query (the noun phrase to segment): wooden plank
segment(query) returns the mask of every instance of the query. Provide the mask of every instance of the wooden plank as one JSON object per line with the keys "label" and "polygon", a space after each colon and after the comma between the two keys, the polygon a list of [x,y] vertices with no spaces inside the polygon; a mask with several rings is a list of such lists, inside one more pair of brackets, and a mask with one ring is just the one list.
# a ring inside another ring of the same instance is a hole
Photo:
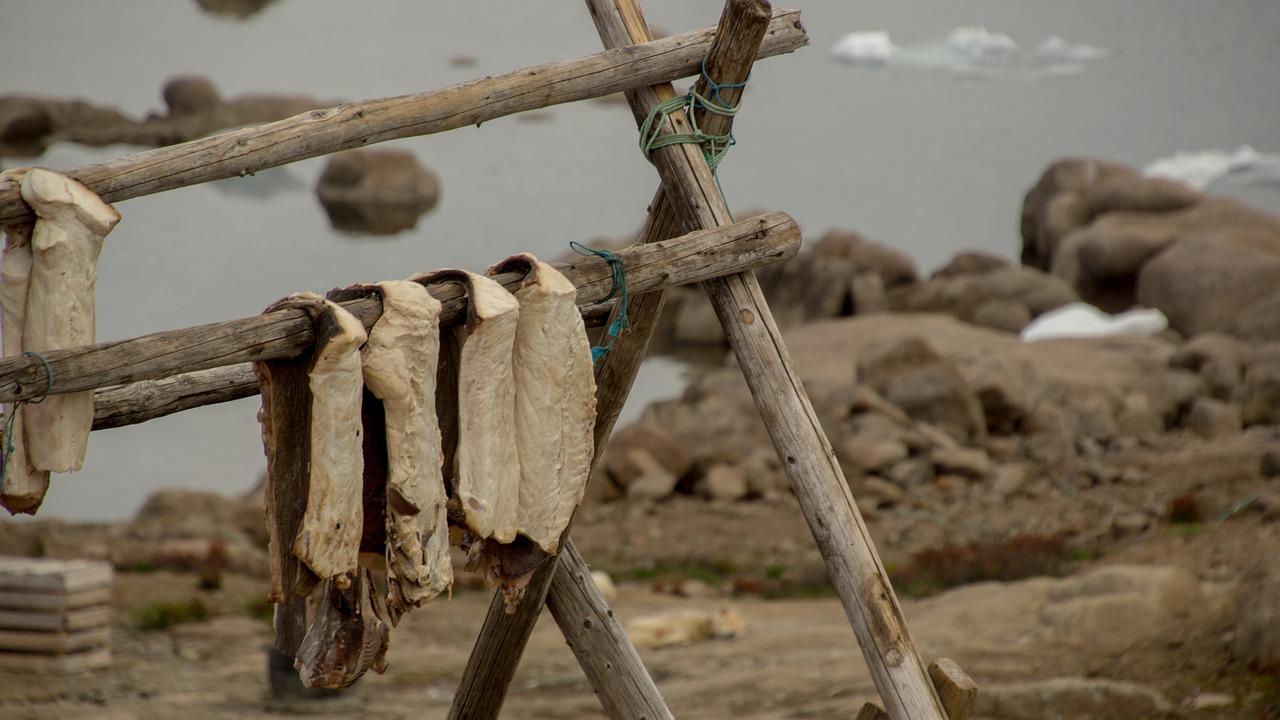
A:
{"label": "wooden plank", "polygon": [[[105,343],[43,353],[55,376],[55,393],[70,392],[171,376],[177,373],[271,359],[288,359],[300,355],[315,342],[311,323],[302,309],[284,309],[255,316]],[[629,248],[618,253],[624,264],[630,292],[639,294],[758,266],[794,255],[799,246],[799,229],[785,213],[767,213],[727,227],[664,242]],[[40,396],[46,388],[46,370],[36,358],[19,356],[0,359],[0,403]],[[613,273],[606,262],[594,257],[556,266],[578,289],[578,304],[593,305],[608,297]],[[441,321],[443,327],[459,322],[465,310],[465,298],[456,282],[429,283],[428,288],[444,305]],[[377,299],[359,299],[342,304],[369,329],[380,315],[381,305]],[[493,278],[513,289],[524,276],[508,272]]]}
{"label": "wooden plank", "polygon": [[109,666],[111,661],[111,651],[107,648],[98,648],[70,654],[51,656],[28,653],[16,653],[0,651],[0,671],[11,672],[53,674],[73,674]]}
{"label": "wooden plank", "polygon": [[[252,174],[263,169],[393,139],[430,134],[481,123],[515,113],[617,93],[631,87],[669,81],[697,73],[712,41],[711,27],[655,41],[643,47],[600,53],[583,58],[534,66],[430,92],[319,109],[276,122],[222,133],[185,143],[142,152],[67,172],[107,201],[112,202],[219,179]],[[804,35],[794,27],[797,10],[779,10],[772,19],[778,30],[760,50],[766,56],[790,52],[804,44]],[[13,181],[0,181],[0,226],[31,218]]]}
{"label": "wooden plank", "polygon": [[859,711],[855,720],[889,720],[889,716],[884,710],[874,703],[865,703]]}
{"label": "wooden plank", "polygon": [[112,583],[113,572],[109,563],[90,560],[64,560],[32,558],[0,557],[0,591],[37,592],[58,592],[63,593],[108,586]]}
{"label": "wooden plank", "polygon": [[38,610],[0,610],[0,629],[55,631],[75,631],[109,624],[111,616],[111,608],[104,606],[91,606],[67,611],[59,609],[55,612],[42,612]]}
{"label": "wooden plank", "polygon": [[6,630],[0,630],[0,650],[52,654],[63,654],[105,646],[109,639],[109,627],[99,627],[72,632],[53,632]]}
{"label": "wooden plank", "polygon": [[[703,284],[741,368],[853,628],[887,712],[895,720],[945,720],[944,710],[908,633],[894,592],[830,445],[791,362],[755,276],[748,272],[711,280]],[[731,216],[698,146],[674,145],[656,150],[651,156],[666,189],[669,202],[686,230],[713,227],[731,222]],[[649,36],[635,0],[587,0],[599,31],[607,46],[628,42],[640,42]],[[641,124],[651,108],[673,93],[670,89],[643,88],[626,93],[637,122]],[[681,115],[671,115],[663,124],[664,132],[689,133],[689,121]]]}
{"label": "wooden plank", "polygon": [[[536,572],[515,612],[507,614],[503,600],[495,595],[455,696],[450,718],[491,718],[497,715],[524,648],[541,611],[542,601],[552,592],[565,593],[554,602],[565,611],[555,617],[574,653],[589,652],[591,656],[577,655],[580,664],[610,717],[645,717],[655,720],[672,716],[630,642],[622,632],[597,633],[577,626],[576,609],[608,607],[594,584],[569,581],[555,585],[553,578],[562,574],[570,578],[589,577],[589,570],[565,533],[561,555]],[[600,457],[643,360],[663,306],[663,293],[655,292],[633,298],[629,311],[630,329],[619,338],[610,353],[597,365],[597,418],[594,437],[596,459]],[[735,42],[736,37],[756,35],[755,3],[733,2],[726,5],[707,64],[709,73],[725,82],[738,82],[749,75],[752,50],[744,57],[736,48],[750,48],[750,42]],[[660,187],[652,203],[639,239],[640,244],[662,242],[682,234]],[[698,119],[709,133],[728,132],[731,118],[703,113]],[[724,101],[736,103],[738,91],[725,90]]]}
{"label": "wooden plank", "polygon": [[67,594],[38,592],[39,593],[0,591],[0,608],[26,610],[52,610],[80,608],[110,602],[112,593],[111,588],[95,588]]}
{"label": "wooden plank", "polygon": [[975,707],[978,687],[971,677],[960,668],[952,659],[940,658],[929,664],[929,674],[950,720],[969,720]]}

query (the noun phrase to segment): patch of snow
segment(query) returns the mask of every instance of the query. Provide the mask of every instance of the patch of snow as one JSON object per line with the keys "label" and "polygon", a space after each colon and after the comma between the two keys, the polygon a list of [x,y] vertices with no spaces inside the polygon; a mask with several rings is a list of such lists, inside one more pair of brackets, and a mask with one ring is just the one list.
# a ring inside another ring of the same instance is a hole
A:
{"label": "patch of snow", "polygon": [[855,66],[877,69],[894,66],[942,70],[957,76],[995,76],[1009,73],[1028,78],[1063,76],[1078,74],[1084,70],[1087,63],[1110,57],[1113,53],[1110,49],[1084,44],[1073,44],[1056,35],[1046,38],[1031,52],[1025,51],[1012,36],[979,26],[956,27],[942,40],[907,46],[894,45],[889,31],[875,30],[854,32],[844,35],[830,49],[839,60]]}
{"label": "patch of snow", "polygon": [[896,50],[888,33],[883,31],[852,32],[842,37],[830,49],[839,59],[854,65],[866,65],[877,67],[887,64],[893,56]]}
{"label": "patch of snow", "polygon": [[1104,337],[1120,335],[1143,336],[1157,335],[1168,327],[1168,319],[1159,309],[1135,309],[1116,315],[1110,315],[1087,303],[1078,302],[1063,306],[1040,316],[1022,330],[1020,337],[1025,342],[1064,338]]}

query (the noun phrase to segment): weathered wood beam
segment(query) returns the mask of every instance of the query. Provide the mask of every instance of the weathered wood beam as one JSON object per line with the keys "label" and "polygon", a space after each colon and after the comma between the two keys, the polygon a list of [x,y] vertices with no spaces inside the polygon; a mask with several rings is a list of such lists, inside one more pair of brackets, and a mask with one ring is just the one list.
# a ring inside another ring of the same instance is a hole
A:
{"label": "weathered wood beam", "polygon": [[[846,611],[885,707],[894,720],[945,720],[945,713],[908,632],[891,585],[830,444],[802,387],[754,274],[748,272],[703,283],[732,348]],[[678,144],[656,150],[652,156],[674,211],[687,230],[714,227],[733,221],[699,147]],[[626,42],[642,42],[650,36],[635,0],[587,0],[601,36],[609,47]],[[673,94],[669,87],[657,91],[646,87],[626,94],[639,125],[652,107]],[[688,119],[674,114],[663,123],[665,132],[689,133]]]}
{"label": "weathered wood beam", "polygon": [[[260,390],[252,363],[236,365],[178,374],[170,377],[99,389],[95,393],[93,430],[98,430],[133,425],[193,408],[233,401],[259,394]],[[582,319],[587,327],[598,327],[606,325],[616,300],[581,306]]]}
{"label": "weathered wood beam", "polygon": [[[645,718],[657,720],[673,717],[634,647],[608,611],[607,603],[591,581],[589,569],[567,537],[560,555],[537,572],[514,613],[507,613],[503,600],[495,594],[451,707],[450,718],[496,718],[545,598],[555,618],[608,715],[613,718]],[[596,458],[601,455],[632,386],[662,310],[664,294],[660,291],[633,298],[629,311],[630,330],[619,338],[610,354],[597,366],[597,423],[595,429]],[[747,79],[760,40],[761,20],[769,18],[767,3],[750,0],[732,0],[726,4],[706,63],[709,75],[729,84]],[[680,227],[660,186],[652,201],[638,243],[654,243],[681,235]],[[720,135],[731,130],[732,117],[702,112],[697,119],[707,132]],[[728,88],[722,94],[723,101],[736,104],[742,91]],[[700,77],[697,88],[705,95],[708,85]]]}
{"label": "weathered wood beam", "polygon": [[[152,334],[136,338],[43,353],[54,375],[54,393],[65,393],[164,377],[186,372],[261,360],[294,357],[313,343],[312,325],[302,310],[286,309],[241,319]],[[639,294],[674,285],[685,284],[790,257],[798,250],[800,234],[795,222],[784,213],[767,213],[732,226],[678,240],[629,248],[618,253],[624,264],[630,293]],[[0,359],[0,403],[38,397],[44,392],[47,380],[45,366],[37,359],[26,355]],[[595,257],[557,266],[578,289],[578,304],[593,304],[606,299],[613,281],[609,264]],[[429,284],[428,289],[445,305],[440,321],[445,325],[459,321],[466,307],[462,291],[454,282]],[[381,305],[377,299],[362,299],[344,303],[344,307],[362,320],[368,329],[381,314]],[[513,289],[521,279],[517,273],[507,273],[494,278]]]}
{"label": "weathered wood beam", "polygon": [[[241,176],[288,163],[389,140],[441,132],[539,108],[613,94],[634,87],[695,75],[712,42],[712,27],[621,50],[532,67],[419,94],[347,104],[312,111],[272,123],[225,132],[186,143],[146,151],[67,172],[109,203],[233,176]],[[772,19],[775,30],[761,49],[762,56],[785,54],[808,42],[797,22],[798,10],[779,10]],[[13,181],[0,181],[0,226],[32,217]]]}

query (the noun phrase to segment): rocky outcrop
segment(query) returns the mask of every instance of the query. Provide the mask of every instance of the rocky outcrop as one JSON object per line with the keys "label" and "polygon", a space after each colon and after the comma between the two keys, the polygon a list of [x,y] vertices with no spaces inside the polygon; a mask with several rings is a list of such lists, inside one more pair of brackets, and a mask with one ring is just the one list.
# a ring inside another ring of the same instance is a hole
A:
{"label": "rocky outcrop", "polygon": [[1091,159],[1067,159],[1052,164],[1025,196],[1022,213],[1022,261],[1029,266],[1050,272],[1073,288],[1084,300],[1110,312],[1124,311],[1138,304],[1161,309],[1172,327],[1187,336],[1217,330],[1250,339],[1280,339],[1280,293],[1275,282],[1280,276],[1280,219],[1230,199],[1206,196],[1171,180],[1143,177],[1131,168]]}
{"label": "rocky outcrop", "polygon": [[157,147],[191,140],[224,129],[279,120],[320,107],[333,106],[339,102],[292,94],[250,95],[224,100],[210,79],[198,76],[179,76],[166,81],[161,92],[167,106],[166,113],[152,113],[141,119],[128,116],[113,108],[99,106],[87,101],[15,95],[0,97],[0,156],[37,157],[53,142],[73,142],[97,147],[115,144],[124,144]]}
{"label": "rocky outcrop", "polygon": [[435,206],[439,197],[439,180],[407,151],[362,149],[343,152],[331,156],[317,183],[316,193],[333,227],[343,232],[389,235],[412,229],[420,217]]}
{"label": "rocky outcrop", "polygon": [[1041,314],[1079,300],[1074,290],[1062,280],[1035,269],[1026,267],[1013,267],[970,259],[958,257],[927,281],[897,288],[889,294],[890,308],[896,312],[917,312],[946,313],[970,323],[1015,334]]}

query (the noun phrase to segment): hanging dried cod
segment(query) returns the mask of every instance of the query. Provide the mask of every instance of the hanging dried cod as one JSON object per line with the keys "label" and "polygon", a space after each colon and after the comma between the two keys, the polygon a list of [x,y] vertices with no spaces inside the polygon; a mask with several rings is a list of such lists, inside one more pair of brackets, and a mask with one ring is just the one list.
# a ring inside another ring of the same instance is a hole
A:
{"label": "hanging dried cod", "polygon": [[[2,307],[3,337],[3,355],[8,356],[20,355],[23,350],[22,342],[24,319],[32,261],[31,243],[32,222],[6,226],[3,263],[0,267],[0,303]],[[5,440],[12,451],[6,447],[2,451],[9,454],[4,459],[5,473],[0,501],[10,513],[35,513],[42,501],[49,485],[49,472],[37,470],[31,466],[27,455],[23,427],[23,403],[11,403],[5,407],[6,420],[15,414],[10,425],[12,436]]]}
{"label": "hanging dried cod", "polygon": [[[263,439],[268,459],[267,522],[271,538],[272,600],[278,602],[307,596],[317,579],[335,578],[343,586],[357,573],[362,524],[363,462],[360,415],[363,386],[359,349],[367,337],[361,322],[341,307],[312,293],[299,293],[273,305],[268,311],[294,306],[308,312],[315,328],[316,344],[310,360],[259,363],[257,368],[263,393]],[[306,385],[302,386],[301,368],[306,365]]]}
{"label": "hanging dried cod", "polygon": [[489,269],[488,276],[506,272],[523,272],[526,277],[514,293],[520,308],[513,355],[516,415],[516,443],[520,459],[519,530],[548,554],[556,554],[561,536],[583,496],[591,468],[596,399],[590,346],[576,301],[576,288],[559,271],[528,253],[513,256]]}
{"label": "hanging dried cod", "polygon": [[[31,239],[32,263],[22,338],[23,350],[38,352],[95,343],[95,313],[94,290],[97,265],[104,238],[120,220],[120,214],[77,181],[48,169],[32,168],[22,174],[21,195],[37,217]],[[28,404],[23,410],[26,447],[30,464],[41,471],[66,472],[81,469],[93,420],[93,390],[51,395],[38,404]]]}
{"label": "hanging dried cod", "polygon": [[368,570],[360,570],[353,582],[343,587],[337,578],[323,581],[316,590],[314,616],[297,651],[295,666],[305,687],[340,688],[350,686],[370,669],[380,674],[387,668],[386,654],[389,643],[389,630],[381,618],[386,614]]}
{"label": "hanging dried cod", "polygon": [[453,331],[461,347],[457,371],[457,442],[454,452],[452,474],[455,490],[470,530],[478,538],[504,543],[514,540],[518,531],[518,500],[520,469],[515,426],[515,401],[512,355],[519,314],[518,302],[504,287],[487,277],[459,270],[440,270],[410,278],[421,283],[451,281],[459,283],[467,289],[469,300],[467,322]]}
{"label": "hanging dried cod", "polygon": [[386,491],[386,564],[389,617],[393,626],[410,608],[419,607],[449,588],[453,579],[442,465],[441,440],[435,409],[436,381],[440,343],[439,330],[441,305],[421,284],[409,281],[381,282],[382,315],[373,327],[361,355],[365,384],[382,403],[385,411],[386,446],[389,468]]}

